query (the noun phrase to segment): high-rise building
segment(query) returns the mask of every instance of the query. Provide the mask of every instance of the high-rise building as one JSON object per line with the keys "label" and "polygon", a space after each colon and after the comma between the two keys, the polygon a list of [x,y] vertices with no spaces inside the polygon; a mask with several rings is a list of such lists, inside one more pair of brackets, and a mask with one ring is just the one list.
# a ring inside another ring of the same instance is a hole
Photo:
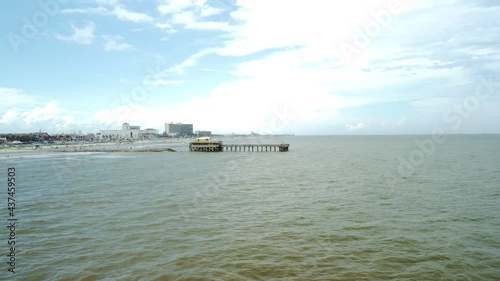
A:
{"label": "high-rise building", "polygon": [[193,124],[189,124],[175,123],[175,124],[171,122],[172,123],[165,123],[165,133],[170,136],[181,135],[193,135]]}

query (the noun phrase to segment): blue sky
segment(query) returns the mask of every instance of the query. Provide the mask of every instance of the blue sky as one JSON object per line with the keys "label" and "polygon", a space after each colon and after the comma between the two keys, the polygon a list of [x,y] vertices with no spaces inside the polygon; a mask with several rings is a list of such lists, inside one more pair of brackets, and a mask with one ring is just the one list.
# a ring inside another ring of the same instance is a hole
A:
{"label": "blue sky", "polygon": [[437,127],[448,133],[500,133],[500,35],[500,4],[495,1],[431,1],[393,0],[389,1],[265,0],[93,0],[79,1],[57,0],[1,1],[0,6],[0,55],[0,133],[46,131],[50,133],[73,132],[96,132],[100,129],[120,128],[122,122],[163,131],[165,122],[193,123],[196,130],[211,130],[218,133],[248,133],[343,134],[432,134]]}

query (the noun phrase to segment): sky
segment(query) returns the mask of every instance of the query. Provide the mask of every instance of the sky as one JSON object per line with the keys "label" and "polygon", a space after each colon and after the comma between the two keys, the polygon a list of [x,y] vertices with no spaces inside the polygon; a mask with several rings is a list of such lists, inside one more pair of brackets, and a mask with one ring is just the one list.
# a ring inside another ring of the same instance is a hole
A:
{"label": "sky", "polygon": [[52,134],[77,132],[95,133],[102,129],[120,129],[123,122],[164,132],[164,123],[193,123],[195,130],[208,130],[220,134],[241,133],[316,135],[369,134],[432,134],[437,130],[446,133],[500,133],[500,2],[491,0],[455,1],[378,0],[372,1],[282,0],[26,0],[24,1],[0,1],[0,133],[22,133],[44,131]]}

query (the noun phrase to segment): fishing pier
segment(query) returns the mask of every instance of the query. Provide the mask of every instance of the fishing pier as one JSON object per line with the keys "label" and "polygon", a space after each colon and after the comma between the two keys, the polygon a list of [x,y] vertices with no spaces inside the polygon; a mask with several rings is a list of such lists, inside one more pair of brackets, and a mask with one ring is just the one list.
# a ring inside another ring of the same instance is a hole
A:
{"label": "fishing pier", "polygon": [[283,152],[288,151],[289,145],[290,144],[230,144],[226,145],[222,145],[222,150],[225,151],[254,151],[258,152],[260,151],[262,152],[267,151],[276,151]]}
{"label": "fishing pier", "polygon": [[189,143],[189,150],[193,152],[224,152],[222,151],[231,152],[270,152],[272,151],[285,152],[289,150],[289,144],[228,144],[224,144],[220,141],[214,141],[209,138],[198,138],[194,141]]}

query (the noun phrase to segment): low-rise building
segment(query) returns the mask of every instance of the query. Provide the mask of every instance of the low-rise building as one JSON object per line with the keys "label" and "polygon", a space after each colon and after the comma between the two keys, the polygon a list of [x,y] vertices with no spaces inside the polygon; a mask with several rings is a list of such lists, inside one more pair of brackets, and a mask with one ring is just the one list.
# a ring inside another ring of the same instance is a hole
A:
{"label": "low-rise building", "polygon": [[158,135],[158,130],[150,128],[143,130],[140,129],[140,126],[132,126],[127,123],[122,123],[122,130],[102,130],[95,135],[95,139],[100,141],[123,140],[133,140],[146,139],[150,139]]}
{"label": "low-rise building", "polygon": [[210,137],[212,136],[212,132],[211,131],[199,130],[200,131],[196,131],[195,134],[199,137]]}
{"label": "low-rise building", "polygon": [[156,134],[156,135],[158,134],[158,130],[150,128],[147,129],[141,131],[143,132],[141,133],[146,134]]}
{"label": "low-rise building", "polygon": [[152,139],[157,138],[158,134],[158,130],[150,128],[146,129],[141,131],[141,137],[145,139]]}
{"label": "low-rise building", "polygon": [[95,135],[93,134],[87,134],[83,136],[83,139],[86,141],[94,141],[95,139]]}

